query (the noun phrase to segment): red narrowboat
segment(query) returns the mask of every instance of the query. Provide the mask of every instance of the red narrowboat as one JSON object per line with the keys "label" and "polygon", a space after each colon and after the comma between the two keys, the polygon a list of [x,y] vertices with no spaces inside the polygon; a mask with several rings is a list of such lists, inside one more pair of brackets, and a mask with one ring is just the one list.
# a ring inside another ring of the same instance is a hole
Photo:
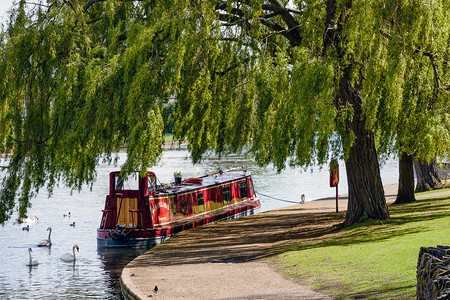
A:
{"label": "red narrowboat", "polygon": [[152,246],[167,239],[180,231],[202,225],[227,219],[253,214],[260,206],[260,202],[255,193],[250,172],[244,170],[240,171],[229,170],[196,178],[190,178],[183,181],[164,185],[160,184],[154,172],[149,172],[142,178],[138,173],[129,175],[125,181],[118,170],[110,173],[110,186],[97,235],[98,247],[123,247]]}

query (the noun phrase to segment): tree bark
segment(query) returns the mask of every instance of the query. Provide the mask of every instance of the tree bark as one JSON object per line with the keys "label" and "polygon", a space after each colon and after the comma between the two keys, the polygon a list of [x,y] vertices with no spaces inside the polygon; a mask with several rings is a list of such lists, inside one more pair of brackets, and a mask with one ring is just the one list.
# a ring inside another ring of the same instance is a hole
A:
{"label": "tree bark", "polygon": [[[372,132],[364,129],[358,132],[354,132],[357,136],[354,144],[350,150],[348,159],[346,161],[346,166],[348,185],[348,206],[344,226],[350,226],[358,222],[366,211],[367,217],[371,219],[385,220],[389,219],[389,213],[382,184],[377,155],[376,156],[375,144]],[[364,126],[363,122],[359,121],[360,128]]]}
{"label": "tree bark", "polygon": [[399,180],[397,197],[394,204],[408,203],[416,201],[414,193],[414,155],[410,155],[404,152],[402,152],[400,156],[399,167]]}
{"label": "tree bark", "polygon": [[350,79],[350,69],[346,69],[340,81],[339,92],[335,100],[335,104],[338,110],[351,105],[353,109],[353,115],[345,118],[345,128],[341,134],[343,141],[351,140],[352,132],[356,138],[348,151],[349,155],[346,161],[346,167],[349,193],[348,200],[348,207],[344,224],[346,227],[354,224],[360,220],[364,213],[367,213],[367,217],[371,219],[384,220],[389,219],[389,213],[382,184],[373,131],[366,128],[365,118],[362,112],[362,104],[363,100],[358,89],[353,86]]}
{"label": "tree bark", "polygon": [[346,3],[340,15],[336,18],[337,4],[336,0],[326,0],[326,12],[325,29],[323,37],[323,43],[322,56],[327,56],[327,50],[331,47],[339,58],[343,74],[340,76],[338,90],[334,99],[334,104],[338,112],[336,120],[337,129],[343,141],[344,153],[349,153],[346,162],[346,166],[348,185],[348,205],[344,227],[356,224],[366,212],[368,218],[382,220],[389,219],[389,213],[382,184],[375,144],[374,134],[372,130],[366,127],[366,119],[362,110],[363,99],[358,86],[352,85],[352,70],[356,65],[346,63],[345,50],[342,46],[345,42],[345,35],[342,34],[347,17],[346,12],[352,5],[351,0]]}
{"label": "tree bark", "polygon": [[417,183],[416,187],[415,192],[419,192],[432,190],[441,187],[441,182],[438,169],[436,160],[434,158],[430,163],[422,162],[419,160],[414,163],[414,168],[416,172],[417,179]]}

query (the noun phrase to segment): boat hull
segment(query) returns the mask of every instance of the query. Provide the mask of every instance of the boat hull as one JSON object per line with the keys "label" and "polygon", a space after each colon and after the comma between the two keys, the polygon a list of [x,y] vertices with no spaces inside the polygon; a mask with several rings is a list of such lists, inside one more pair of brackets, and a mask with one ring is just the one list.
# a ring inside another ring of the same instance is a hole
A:
{"label": "boat hull", "polygon": [[200,218],[196,218],[184,223],[170,226],[166,226],[159,228],[117,229],[97,229],[97,244],[99,248],[112,248],[135,247],[152,247],[168,239],[177,233],[187,229],[196,227],[225,220],[252,215],[260,209],[259,199],[254,207],[242,209],[233,209],[227,212],[223,211],[219,213],[205,215]]}

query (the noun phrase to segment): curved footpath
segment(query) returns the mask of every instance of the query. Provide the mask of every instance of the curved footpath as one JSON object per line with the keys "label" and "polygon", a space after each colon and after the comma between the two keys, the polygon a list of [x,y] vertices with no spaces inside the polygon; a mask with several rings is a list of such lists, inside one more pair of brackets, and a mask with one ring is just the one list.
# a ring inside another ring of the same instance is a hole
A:
{"label": "curved footpath", "polygon": [[[335,211],[335,198],[329,198],[291,206],[246,217],[221,222],[191,229],[180,233],[133,260],[123,269],[120,282],[124,293],[129,299],[299,299],[333,299],[332,297],[313,291],[308,285],[296,283],[280,274],[261,259],[275,254],[277,246],[290,243],[300,238],[313,238],[333,230],[333,226],[342,222],[344,213],[328,214]],[[385,186],[385,192],[388,203],[394,201],[397,190],[397,184]],[[347,197],[342,195],[339,201],[340,212],[347,208]],[[153,291],[156,285],[159,291]]]}

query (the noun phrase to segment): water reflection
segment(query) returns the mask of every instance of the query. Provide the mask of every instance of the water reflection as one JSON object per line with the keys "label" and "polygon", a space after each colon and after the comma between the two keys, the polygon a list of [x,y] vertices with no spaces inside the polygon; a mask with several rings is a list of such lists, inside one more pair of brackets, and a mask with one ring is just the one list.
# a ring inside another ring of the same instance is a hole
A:
{"label": "water reflection", "polygon": [[110,248],[112,249],[104,248],[99,248],[97,252],[98,256],[102,263],[101,267],[106,271],[109,276],[107,283],[108,288],[115,291],[118,291],[114,299],[121,299],[120,289],[120,285],[119,281],[122,270],[129,262],[146,251],[152,247],[142,248],[128,248],[120,249]]}

